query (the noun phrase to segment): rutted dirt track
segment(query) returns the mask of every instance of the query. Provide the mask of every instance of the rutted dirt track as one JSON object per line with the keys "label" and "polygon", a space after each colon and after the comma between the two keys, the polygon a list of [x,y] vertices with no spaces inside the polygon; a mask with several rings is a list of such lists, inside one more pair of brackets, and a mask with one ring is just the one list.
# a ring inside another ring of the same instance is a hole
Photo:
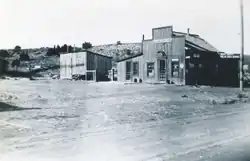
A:
{"label": "rutted dirt track", "polygon": [[235,95],[235,89],[212,88],[204,87],[200,89],[188,87],[176,87],[172,86],[139,84],[135,85],[127,85],[116,83],[93,83],[87,84],[82,82],[60,81],[43,81],[31,82],[27,80],[13,81],[0,81],[0,90],[4,96],[3,100],[19,107],[34,108],[34,110],[0,112],[0,160],[27,160],[78,161],[144,161],[181,160],[185,161],[206,160],[230,160],[239,159],[246,160],[243,155],[250,151],[249,127],[250,123],[250,104],[239,102],[235,104],[227,105],[216,103],[225,98]]}

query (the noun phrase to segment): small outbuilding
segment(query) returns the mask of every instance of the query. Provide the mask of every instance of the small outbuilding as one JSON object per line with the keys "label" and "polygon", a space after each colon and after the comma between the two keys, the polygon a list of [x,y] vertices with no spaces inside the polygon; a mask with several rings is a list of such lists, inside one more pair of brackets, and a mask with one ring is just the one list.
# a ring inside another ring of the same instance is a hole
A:
{"label": "small outbuilding", "polygon": [[112,67],[112,57],[107,56],[96,53],[87,50],[83,50],[85,51],[80,52],[61,54],[60,57],[60,79],[72,79],[77,77],[77,79],[93,81],[107,81],[108,79],[108,72]]}

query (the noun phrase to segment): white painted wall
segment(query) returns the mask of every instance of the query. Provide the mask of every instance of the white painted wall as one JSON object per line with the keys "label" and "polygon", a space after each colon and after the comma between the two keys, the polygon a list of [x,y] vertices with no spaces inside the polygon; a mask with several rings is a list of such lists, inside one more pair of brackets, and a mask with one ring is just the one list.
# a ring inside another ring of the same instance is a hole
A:
{"label": "white painted wall", "polygon": [[85,52],[81,52],[77,53],[71,53],[72,55],[72,69],[73,69],[72,73],[75,74],[85,75],[86,74],[87,62],[87,53]]}
{"label": "white painted wall", "polygon": [[71,79],[72,77],[71,64],[71,60],[72,56],[69,52],[69,54],[61,54],[60,57],[60,79]]}

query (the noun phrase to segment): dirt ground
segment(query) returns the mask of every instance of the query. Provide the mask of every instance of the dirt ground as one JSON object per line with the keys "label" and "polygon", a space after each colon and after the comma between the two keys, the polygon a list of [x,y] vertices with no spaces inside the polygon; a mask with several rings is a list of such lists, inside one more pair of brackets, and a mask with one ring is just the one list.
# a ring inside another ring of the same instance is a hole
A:
{"label": "dirt ground", "polygon": [[247,90],[246,96],[237,96],[238,89],[199,87],[201,88],[179,86],[138,84],[127,84],[110,82],[102,83],[90,83],[58,80],[50,81],[6,80],[0,80],[0,102],[4,102],[6,110],[10,104],[14,108],[0,112],[0,161],[7,161],[11,160],[30,161],[42,160],[61,161],[143,161],[183,160],[187,161],[210,160],[245,160],[250,149],[250,108]]}

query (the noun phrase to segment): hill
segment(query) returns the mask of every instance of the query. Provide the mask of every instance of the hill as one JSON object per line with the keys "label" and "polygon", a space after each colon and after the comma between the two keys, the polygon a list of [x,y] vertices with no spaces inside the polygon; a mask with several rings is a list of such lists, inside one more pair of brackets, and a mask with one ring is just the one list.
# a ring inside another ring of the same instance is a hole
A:
{"label": "hill", "polygon": [[111,44],[105,45],[95,46],[92,48],[90,50],[96,53],[99,53],[104,55],[113,57],[113,63],[114,67],[116,64],[115,62],[120,59],[137,54],[139,54],[141,51],[141,43],[127,43],[125,44],[118,45],[116,44]]}
{"label": "hill", "polygon": [[[26,61],[21,61],[19,66],[17,69],[18,72],[24,73],[28,73],[29,71],[29,65],[31,65],[36,73],[36,75],[49,78],[60,74],[60,65],[59,56],[47,56],[47,54],[48,48],[42,48],[40,49],[28,49],[30,50],[25,49],[22,51],[28,51],[28,53],[30,60]],[[111,44],[94,46],[88,50],[90,50],[90,51],[104,55],[113,57],[113,63],[112,61],[113,66],[116,66],[116,61],[123,58],[137,54],[141,52],[141,43],[125,43],[123,44]],[[11,53],[9,58],[6,59],[9,61],[8,71],[16,71],[16,69],[11,66],[12,61],[16,59],[19,59],[20,55],[12,51],[8,51]],[[82,49],[78,48],[77,47],[78,51]],[[37,67],[37,69],[34,68]]]}

